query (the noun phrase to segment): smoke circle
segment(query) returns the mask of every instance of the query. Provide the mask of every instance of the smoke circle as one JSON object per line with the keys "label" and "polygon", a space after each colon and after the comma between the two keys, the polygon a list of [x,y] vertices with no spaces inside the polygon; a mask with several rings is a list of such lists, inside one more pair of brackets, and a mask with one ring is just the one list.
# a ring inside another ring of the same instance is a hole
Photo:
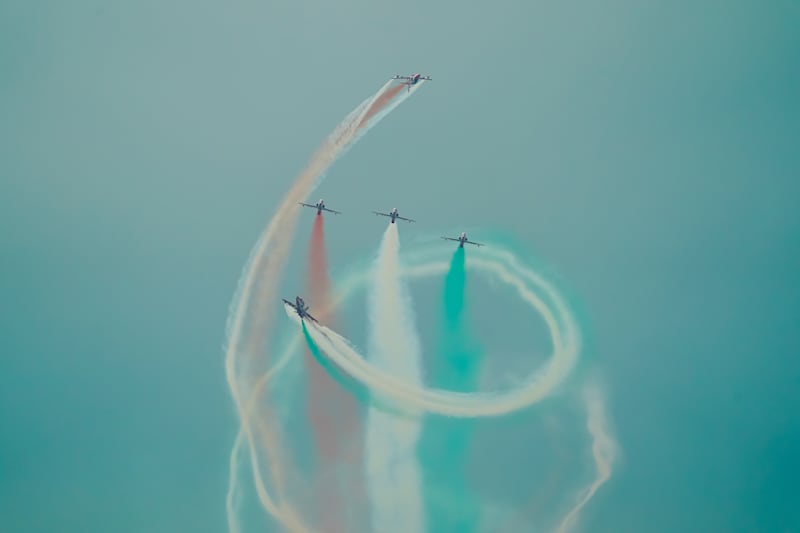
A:
{"label": "smoke circle", "polygon": [[[511,251],[494,245],[492,250],[476,250],[467,256],[465,267],[469,271],[475,270],[491,276],[515,289],[520,297],[543,318],[552,339],[553,352],[543,368],[533,370],[519,386],[505,392],[457,392],[423,386],[403,381],[373,366],[343,337],[323,326],[309,324],[308,330],[320,349],[334,364],[377,396],[408,409],[446,416],[467,418],[490,417],[511,413],[530,406],[548,397],[569,376],[577,361],[581,343],[579,328],[564,298],[549,281],[521,261]],[[408,280],[444,274],[448,271],[449,262],[441,257],[441,247],[430,246],[404,254],[400,274]],[[331,307],[336,308],[368,284],[371,265],[363,265],[342,280]],[[302,337],[301,333],[293,339],[275,365],[285,365],[299,347]],[[288,315],[299,324],[300,318],[287,307]]]}

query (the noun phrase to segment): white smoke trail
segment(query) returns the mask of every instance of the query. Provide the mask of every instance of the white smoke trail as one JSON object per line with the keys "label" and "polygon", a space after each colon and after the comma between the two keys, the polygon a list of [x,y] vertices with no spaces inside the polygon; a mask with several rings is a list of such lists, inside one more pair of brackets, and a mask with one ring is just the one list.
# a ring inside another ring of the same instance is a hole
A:
{"label": "white smoke trail", "polygon": [[[420,484],[420,473],[415,451],[421,429],[419,420],[411,417],[403,417],[371,407],[367,413],[366,430],[366,456],[365,461],[368,491],[371,497],[373,531],[405,533],[411,531],[424,532]],[[370,323],[369,355],[371,364],[405,381],[420,385],[420,343],[414,327],[410,298],[403,288],[399,268],[399,239],[397,225],[390,223],[385,231],[373,272],[373,279],[368,298],[368,315]]]}
{"label": "white smoke trail", "polygon": [[576,504],[565,516],[557,530],[558,533],[564,533],[572,528],[577,522],[578,515],[581,510],[603,484],[612,476],[612,465],[617,452],[617,444],[611,436],[608,426],[603,397],[599,389],[595,386],[589,385],[584,391],[584,398],[587,410],[587,428],[593,440],[592,447],[592,453],[597,471],[595,479],[583,492],[582,496]]}
{"label": "white smoke trail", "polygon": [[[275,502],[282,499],[282,463],[278,438],[274,432],[264,428],[265,421],[273,416],[264,404],[248,413],[245,404],[256,401],[252,382],[262,371],[257,367],[263,360],[266,341],[272,323],[277,284],[285,263],[299,214],[297,203],[303,201],[321,181],[330,165],[368,130],[379,122],[387,113],[379,113],[365,123],[364,119],[372,110],[372,106],[391,85],[390,80],[377,93],[357,106],[326,140],[294,183],[252,251],[239,282],[230,310],[226,326],[227,344],[225,358],[226,376],[242,426],[231,452],[228,502],[233,502],[235,489],[238,485],[236,462],[243,440],[250,449],[250,457],[259,501],[266,511],[290,530],[306,530],[294,511]],[[270,464],[277,499],[267,493],[258,465],[256,440],[251,427],[251,417],[261,423],[260,445]],[[238,533],[238,520],[229,516],[228,522],[232,533]],[[235,505],[227,505],[228,512],[235,512]],[[401,102],[409,95],[401,95]]]}
{"label": "white smoke trail", "polygon": [[[498,250],[470,254],[466,264],[467,269],[478,268],[514,288],[523,301],[539,312],[546,324],[552,338],[553,352],[550,359],[541,371],[534,371],[515,389],[503,392],[460,393],[425,387],[403,380],[368,363],[346,339],[324,326],[314,324],[307,329],[320,348],[338,367],[366,386],[375,394],[402,407],[453,417],[483,417],[507,414],[532,405],[551,395],[568,376],[575,365],[580,347],[580,336],[575,322],[565,302],[552,285],[534,271],[520,263],[511,253]],[[447,260],[412,255],[408,260],[415,265],[405,269],[405,276],[420,277],[445,273],[450,266]],[[356,275],[345,288],[347,293],[365,282]]]}
{"label": "white smoke trail", "polygon": [[[237,479],[235,475],[230,475],[228,490],[226,497],[226,510],[229,532],[234,533],[238,533],[240,529],[238,518],[238,504]],[[243,434],[239,432],[235,440],[229,460],[229,472],[234,472],[238,471],[238,463],[239,451],[242,445]]]}

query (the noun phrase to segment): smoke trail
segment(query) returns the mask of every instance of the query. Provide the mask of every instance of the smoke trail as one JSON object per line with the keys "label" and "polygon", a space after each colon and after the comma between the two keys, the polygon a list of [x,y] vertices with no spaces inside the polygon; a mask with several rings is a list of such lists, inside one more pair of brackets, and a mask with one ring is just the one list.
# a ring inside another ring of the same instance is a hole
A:
{"label": "smoke trail", "polygon": [[[305,361],[309,376],[308,397],[308,416],[313,432],[316,445],[318,481],[315,507],[321,516],[322,530],[328,533],[337,533],[352,530],[344,523],[345,496],[358,499],[358,493],[361,489],[357,475],[347,480],[346,486],[340,488],[335,475],[337,467],[346,462],[351,470],[358,465],[361,453],[359,440],[354,437],[360,433],[357,406],[353,398],[336,383],[314,357],[312,346],[308,344]],[[325,323],[333,323],[330,301],[323,214],[317,214],[314,222],[309,247],[308,293],[315,310],[315,317]]]}
{"label": "smoke trail", "polygon": [[[427,509],[427,522],[431,531],[455,531],[468,533],[476,529],[479,519],[479,502],[472,496],[464,471],[470,435],[473,429],[473,422],[469,420],[428,417],[419,448],[419,453],[425,466],[425,497]],[[448,390],[468,392],[476,389],[480,349],[471,338],[464,318],[466,280],[465,249],[460,247],[455,251],[446,277],[443,298],[442,326],[439,340],[440,348],[433,360],[431,383]],[[440,504],[441,494],[447,494],[446,506]]]}
{"label": "smoke trail", "polygon": [[[467,268],[477,268],[514,288],[523,301],[539,312],[552,337],[553,354],[541,371],[534,371],[517,388],[502,392],[463,393],[423,387],[399,378],[366,362],[347,340],[325,326],[315,325],[308,330],[320,348],[336,365],[385,401],[407,408],[454,417],[484,417],[511,413],[534,404],[549,396],[568,377],[576,362],[580,347],[580,335],[575,322],[565,302],[552,285],[533,270],[522,264],[510,253],[497,248],[490,251],[472,253]],[[450,264],[425,254],[406,256],[406,262],[410,265],[404,273],[413,278],[445,273]],[[365,282],[365,273],[359,272],[345,282],[343,295],[347,295]]]}
{"label": "smoke trail", "polygon": [[[238,494],[234,476],[230,476],[228,490],[226,498],[226,511],[228,523],[228,528],[231,533],[240,531],[240,527],[238,519],[238,507],[239,503],[237,498]],[[243,436],[240,431],[237,436],[233,446],[234,453],[231,454],[229,460],[229,472],[235,472],[238,468],[238,460],[239,450],[242,445]]]}
{"label": "smoke trail", "polygon": [[[307,531],[306,527],[301,523],[292,509],[282,509],[268,493],[259,466],[258,451],[253,444],[254,438],[252,431],[248,429],[248,433],[240,430],[231,453],[230,466],[233,470],[229,480],[229,487],[226,502],[226,510],[228,514],[228,524],[231,531],[239,532],[240,526],[236,517],[235,498],[237,485],[235,476],[236,460],[240,452],[244,436],[250,443],[249,450],[258,498],[267,511],[292,531]],[[251,397],[243,412],[245,420],[249,420],[254,408],[255,402],[266,385],[284,366],[276,365],[267,372],[255,383]],[[267,438],[269,434],[264,425],[256,421],[256,430]],[[275,447],[274,444],[265,448],[265,452],[268,456]]]}
{"label": "smoke trail", "polygon": [[597,471],[596,477],[590,485],[585,490],[582,496],[577,503],[566,515],[558,528],[558,533],[564,533],[576,524],[579,512],[594,495],[601,486],[610,478],[612,471],[612,466],[617,450],[617,446],[610,434],[606,417],[604,401],[600,391],[596,386],[587,386],[583,393],[587,409],[587,428],[593,439],[592,452]]}
{"label": "smoke trail", "polygon": [[[370,408],[367,415],[366,438],[366,470],[368,490],[371,497],[373,531],[406,533],[424,531],[419,487],[420,475],[414,451],[420,431],[419,422],[413,418],[399,417],[375,408]],[[374,276],[368,299],[368,315],[370,323],[369,353],[372,364],[408,382],[420,383],[419,359],[420,345],[414,327],[410,301],[402,285],[399,269],[399,241],[397,225],[390,223],[385,231],[374,270]]]}
{"label": "smoke trail", "polygon": [[367,123],[383,110],[388,114],[393,108],[386,107],[398,94],[404,88],[403,84],[398,86],[392,87],[387,90],[376,99],[367,111],[359,125],[362,125]]}
{"label": "smoke trail", "polygon": [[[254,409],[245,416],[245,405],[251,404],[251,397],[256,395],[254,384],[256,377],[265,373],[269,359],[263,358],[273,319],[277,284],[286,260],[298,217],[297,203],[305,199],[318,184],[331,164],[386,115],[375,103],[392,84],[391,80],[347,116],[310,160],[307,167],[297,178],[254,248],[239,282],[230,310],[226,327],[227,344],[225,358],[226,377],[242,426],[243,439],[237,438],[238,443],[245,442],[249,448],[252,468],[260,503],[267,512],[287,528],[294,530],[306,530],[295,512],[284,504],[278,505],[276,501],[285,500],[282,487],[285,476],[282,470],[286,464],[286,450],[281,447],[278,432],[265,430],[266,421],[274,419],[274,414],[264,403],[253,400]],[[268,458],[276,494],[274,499],[267,492],[258,465],[256,448],[257,444]],[[237,487],[236,468],[230,472],[230,487]],[[235,458],[241,448],[234,443],[231,464],[236,465]],[[237,520],[228,518],[232,532],[237,530]],[[251,421],[259,424],[259,431],[255,435]],[[373,113],[373,118],[365,122],[365,116]],[[388,105],[399,106],[399,101],[391,101]]]}

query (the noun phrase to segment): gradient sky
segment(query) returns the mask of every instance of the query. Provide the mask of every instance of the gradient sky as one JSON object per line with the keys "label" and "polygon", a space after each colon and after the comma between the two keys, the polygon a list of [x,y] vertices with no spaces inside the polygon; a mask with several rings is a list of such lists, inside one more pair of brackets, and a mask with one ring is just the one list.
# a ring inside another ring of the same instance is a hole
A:
{"label": "gradient sky", "polygon": [[[609,409],[623,453],[620,468],[582,514],[585,532],[799,531],[795,476],[800,467],[800,358],[800,218],[796,204],[800,195],[800,4],[795,0],[547,2],[505,1],[469,5],[462,2],[155,1],[119,3],[4,0],[0,4],[0,486],[0,532],[217,532],[223,530],[228,451],[237,426],[224,378],[221,349],[228,306],[248,251],[292,180],[335,123],[395,73],[421,72],[435,77],[339,161],[316,194],[344,213],[327,226],[328,249],[334,274],[345,270],[352,256],[373,253],[384,227],[368,211],[396,207],[419,222],[400,236],[467,230],[479,242],[483,231],[505,230],[541,258],[581,302],[591,327],[593,358],[609,389]],[[513,467],[492,443],[480,460],[514,493]],[[312,216],[309,210],[294,248],[295,263],[301,265]],[[474,316],[514,336],[514,328],[488,309]],[[291,296],[304,274],[286,276],[285,291]],[[519,450],[525,434],[507,446]]]}

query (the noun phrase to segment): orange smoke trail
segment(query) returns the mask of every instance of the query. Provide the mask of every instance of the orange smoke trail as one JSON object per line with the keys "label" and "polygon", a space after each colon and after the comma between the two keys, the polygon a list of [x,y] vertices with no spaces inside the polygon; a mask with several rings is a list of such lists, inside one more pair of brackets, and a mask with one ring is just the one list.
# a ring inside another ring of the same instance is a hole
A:
{"label": "orange smoke trail", "polygon": [[[318,363],[306,348],[305,362],[309,377],[308,396],[308,418],[311,424],[316,448],[319,472],[333,473],[346,461],[349,472],[355,470],[357,474],[347,487],[339,487],[335,475],[322,475],[317,486],[317,506],[321,521],[321,530],[327,533],[344,533],[352,529],[346,525],[344,513],[347,508],[345,497],[350,499],[357,498],[357,491],[361,489],[359,485],[361,457],[360,441],[357,437],[360,433],[356,400],[339,386]],[[319,213],[315,218],[309,248],[308,284],[310,303],[316,310],[316,316],[322,323],[331,324],[335,321],[332,315],[324,229],[324,217]]]}

